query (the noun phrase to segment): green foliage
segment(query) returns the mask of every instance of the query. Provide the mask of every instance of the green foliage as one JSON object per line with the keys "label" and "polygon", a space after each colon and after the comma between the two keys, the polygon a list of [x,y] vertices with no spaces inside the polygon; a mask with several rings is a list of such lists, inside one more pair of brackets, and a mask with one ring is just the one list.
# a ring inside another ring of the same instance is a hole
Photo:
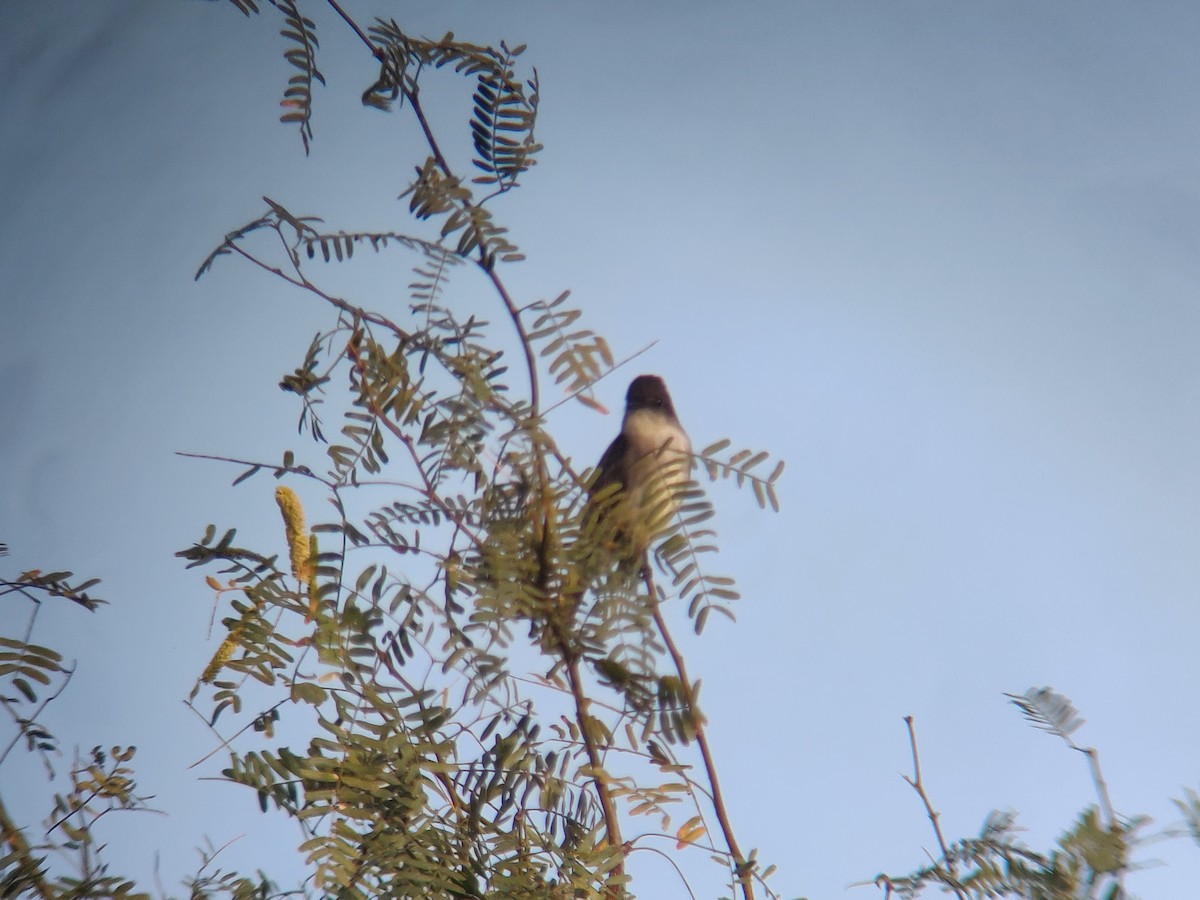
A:
{"label": "green foliage", "polygon": [[[638,504],[615,489],[588,494],[591,478],[558,448],[546,384],[594,409],[593,387],[617,368],[612,352],[562,290],[551,300],[516,301],[502,275],[523,254],[491,212],[491,203],[519,186],[536,161],[540,80],[517,70],[524,48],[412,37],[392,19],[363,30],[335,3],[329,4],[381,68],[361,97],[368,108],[409,112],[428,145],[402,198],[435,239],[398,231],[334,230],[267,197],[262,214],[228,234],[198,268],[197,279],[225,256],[252,262],[309,295],[328,318],[279,387],[301,401],[298,430],[313,441],[273,462],[240,459],[233,483],[255,486],[264,471],[277,478],[284,527],[265,550],[240,545],[235,529],[212,526],[178,557],[204,570],[221,612],[222,638],[188,698],[228,755],[221,777],[250,789],[262,812],[287,817],[298,826],[309,877],[299,892],[283,890],[261,871],[251,876],[218,870],[211,846],[188,886],[192,896],[264,900],[295,892],[334,897],[527,898],[620,898],[632,890],[626,862],[636,853],[662,853],[661,839],[716,861],[714,884],[681,893],[776,897],[754,850],[743,851],[725,805],[698,692],[672,635],[668,617],[682,618],[701,634],[714,611],[728,618],[739,593],[731,577],[706,570],[715,544],[714,511],[692,472],[748,486],[760,508],[777,510],[782,463],[722,439],[687,460],[669,462]],[[907,779],[925,805],[941,854],[911,873],[875,879],[886,896],[1020,897],[1035,900],[1120,899],[1145,819],[1114,814],[1094,751],[1073,742],[1082,721],[1067,699],[1046,688],[1009,696],[1029,721],[1087,756],[1098,796],[1047,852],[1020,843],[1012,813],[991,813],[977,836],[947,842],[923,781],[911,722],[914,775]],[[135,897],[134,884],[107,871],[97,824],[112,811],[148,811],[130,767],[134,749],[115,747],[76,762],[38,841],[0,805],[0,896]],[[59,744],[37,721],[73,672],[57,652],[30,640],[36,612],[47,599],[66,599],[92,611],[100,603],[69,573],[32,571],[0,586],[32,604],[25,628],[0,634],[0,700],[15,728],[0,765],[19,742],[49,763]],[[296,0],[263,0],[283,16],[284,60],[295,69],[284,92],[282,121],[297,124],[306,154],[312,138],[312,83],[322,82],[315,25]],[[407,309],[353,302],[322,287],[319,269],[365,250],[402,255],[411,267]],[[441,69],[471,81],[473,93],[456,154],[446,154],[421,105],[422,80]],[[492,288],[496,323],[459,310],[451,289],[463,265],[482,273]],[[1200,842],[1200,799],[1191,790],[1177,805]],[[290,486],[321,502],[323,520],[308,524]],[[448,158],[470,158],[473,178],[454,171]],[[230,0],[247,17],[260,12],[258,0]],[[54,867],[61,856],[76,863],[69,874]]]}
{"label": "green foliage", "polygon": [[526,336],[531,345],[540,346],[540,355],[549,361],[548,370],[555,378],[555,383],[564,387],[573,395],[580,395],[615,365],[611,351],[603,337],[584,327],[569,331],[581,317],[581,311],[563,306],[571,293],[564,291],[552,301],[538,301],[531,305],[530,310],[539,313]]}
{"label": "green foliage", "polygon": [[542,147],[534,139],[533,132],[538,103],[538,84],[536,72],[523,86],[516,80],[513,69],[514,59],[523,52],[524,46],[511,50],[502,42],[496,67],[478,75],[471,126],[475,155],[472,163],[486,174],[474,178],[476,184],[495,185],[496,192],[501,193],[517,186],[519,177],[535,162],[534,156]]}
{"label": "green foliage", "polygon": [[[297,0],[265,0],[283,16],[285,22],[279,34],[292,45],[284,53],[285,60],[298,71],[290,77],[281,102],[282,110],[280,122],[297,124],[304,150],[308,154],[312,137],[312,88],[314,81],[324,85],[325,79],[315,63],[318,46],[315,23],[300,12]],[[237,9],[247,16],[260,13],[256,0],[230,0]]]}
{"label": "green foliage", "polygon": [[[237,484],[268,470],[326,498],[334,517],[310,526],[317,563],[311,579],[290,574],[274,554],[245,548],[213,527],[180,557],[213,570],[208,582],[228,606],[225,636],[191,698],[233,748],[224,777],[253,789],[260,805],[298,820],[317,890],[341,895],[582,897],[621,895],[627,855],[649,847],[650,835],[625,838],[624,830],[647,814],[665,831],[677,817],[680,842],[714,849],[731,886],[752,897],[759,864],[739,849],[720,797],[696,694],[660,608],[681,599],[697,630],[738,595],[731,579],[704,571],[703,557],[714,550],[711,507],[696,481],[677,478],[652,501],[646,534],[620,536],[587,511],[586,476],[558,451],[541,382],[544,376],[589,406],[593,385],[614,369],[613,353],[560,292],[553,300],[517,304],[499,271],[523,257],[488,205],[515,187],[535,162],[539,80],[516,73],[522,48],[413,38],[391,20],[366,30],[381,75],[363,96],[369,107],[409,109],[428,142],[428,154],[404,195],[414,218],[436,224],[438,241],[398,232],[325,231],[321,219],[296,214],[268,197],[266,212],[227,236],[199,268],[198,278],[221,256],[237,255],[262,265],[326,305],[333,317],[280,387],[302,399],[299,427],[323,446],[324,463],[287,452],[281,464],[245,460]],[[407,314],[385,313],[331,294],[310,267],[349,260],[364,247],[410,255],[413,273]],[[423,77],[442,68],[475,82],[467,132],[475,178],[453,172],[420,104]],[[458,313],[445,298],[457,267],[465,263],[485,273],[495,291],[500,324]],[[759,504],[777,506],[773,482],[752,472],[766,457],[746,452],[722,459],[703,453],[704,470],[753,485]],[[317,734],[305,747],[268,744],[285,719]],[[524,362],[516,384],[504,351],[506,331],[515,336]],[[703,776],[668,755],[673,747],[702,754]],[[631,553],[653,545],[656,570],[630,563]],[[273,232],[278,255],[264,255],[257,235]],[[628,500],[610,496],[600,501],[614,514]],[[284,36],[295,42],[312,32],[309,23]]]}
{"label": "green foliage", "polygon": [[285,25],[279,34],[296,45],[285,52],[285,59],[300,72],[289,78],[282,103],[284,111],[281,115],[281,122],[297,122],[306,154],[312,137],[312,85],[315,80],[324,84],[324,78],[316,66],[315,55],[318,44],[313,21],[301,15],[294,0],[270,0],[285,15]]}
{"label": "green foliage", "polygon": [[[90,612],[96,610],[104,601],[87,593],[100,581],[94,578],[73,584],[74,574],[66,571],[43,572],[30,569],[13,578],[0,578],[0,599],[5,602],[6,613],[0,633],[0,705],[15,727],[14,735],[0,752],[0,766],[19,742],[29,751],[39,755],[48,773],[53,774],[52,758],[59,746],[56,738],[38,720],[40,713],[67,686],[74,671],[57,651],[33,642],[31,638],[40,612],[48,601],[67,600]],[[27,615],[23,618],[16,612],[18,600],[25,600]],[[7,555],[7,545],[0,545],[0,555]]]}
{"label": "green foliage", "polygon": [[[65,793],[55,794],[42,839],[34,840],[13,819],[2,797],[0,803],[0,896],[141,898],[149,895],[136,893],[132,881],[109,873],[96,825],[103,816],[116,811],[145,810],[144,798],[137,795],[130,762],[135,748],[112,747],[109,751],[95,746],[85,760],[77,760],[68,774],[69,786]],[[6,615],[0,618],[0,703],[13,726],[12,736],[0,750],[0,770],[18,745],[40,758],[50,779],[56,776],[54,765],[60,749],[59,739],[39,720],[44,709],[67,687],[75,670],[58,652],[31,640],[40,613],[47,603],[65,600],[90,613],[105,602],[87,593],[99,582],[97,578],[75,583],[72,572],[28,570],[13,578],[0,578],[0,598],[5,600]],[[52,871],[51,858],[72,862],[70,871]],[[23,600],[27,614],[20,616],[18,602]]]}
{"label": "green foliage", "polygon": [[775,511],[779,511],[779,502],[774,487],[786,467],[783,461],[778,461],[766,478],[752,471],[770,458],[766,451],[753,452],[747,449],[739,450],[723,460],[719,457],[732,443],[727,439],[723,439],[704,449],[700,455],[711,479],[733,477],[739,488],[748,482],[761,509],[768,505]]}
{"label": "green foliage", "polygon": [[[441,239],[458,236],[453,250],[461,257],[474,257],[488,271],[498,262],[520,261],[524,257],[506,236],[507,229],[496,225],[485,203],[517,186],[519,177],[533,165],[541,146],[534,138],[539,99],[537,73],[522,83],[513,66],[525,47],[510,48],[502,42],[499,49],[458,41],[449,33],[438,42],[407,35],[395,21],[379,21],[369,29],[374,54],[381,63],[380,77],[362,96],[365,105],[385,110],[398,99],[411,105],[430,144],[430,154],[406,194],[410,199],[410,210],[417,219],[441,219]],[[420,75],[425,68],[451,67],[460,75],[474,78],[476,83],[470,127],[474,152],[473,165],[484,172],[470,182],[493,190],[478,200],[462,177],[452,173],[419,105]]]}
{"label": "green foliage", "polygon": [[949,856],[905,876],[880,876],[876,880],[888,896],[909,898],[921,896],[928,887],[970,898],[1006,897],[1033,900],[1085,900],[1090,897],[1111,900],[1125,896],[1122,878],[1132,868],[1129,854],[1133,846],[1134,832],[1143,821],[1104,827],[1095,806],[1087,807],[1072,828],[1061,836],[1049,853],[1034,852],[1020,841],[1013,814],[990,812],[978,837],[961,839],[949,846]]}
{"label": "green foliage", "polygon": [[1086,806],[1074,823],[1048,852],[1036,852],[1019,841],[1014,812],[990,812],[978,836],[946,843],[922,781],[911,721],[915,774],[907,779],[925,803],[942,852],[941,857],[905,876],[880,875],[874,880],[887,897],[916,898],[932,889],[961,898],[1024,898],[1030,900],[1118,900],[1128,897],[1124,884],[1125,876],[1138,867],[1131,856],[1143,840],[1138,835],[1150,821],[1144,816],[1122,817],[1114,814],[1094,749],[1076,746],[1071,737],[1084,723],[1069,700],[1049,688],[1032,688],[1022,695],[1005,694],[1035,727],[1061,737],[1071,747],[1087,755],[1099,804]]}

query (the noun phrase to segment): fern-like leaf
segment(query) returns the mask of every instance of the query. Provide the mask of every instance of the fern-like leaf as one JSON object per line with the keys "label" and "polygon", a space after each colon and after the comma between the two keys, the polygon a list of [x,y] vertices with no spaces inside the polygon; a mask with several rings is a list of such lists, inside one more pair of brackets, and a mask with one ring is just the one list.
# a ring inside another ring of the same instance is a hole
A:
{"label": "fern-like leaf", "polygon": [[533,137],[539,97],[537,74],[523,86],[516,79],[511,63],[524,47],[512,49],[501,43],[502,56],[494,70],[480,74],[473,99],[474,105],[471,127],[476,156],[472,163],[485,173],[475,179],[475,183],[496,185],[496,195],[516,187],[518,177],[535,163],[534,155],[542,148]]}
{"label": "fern-like leaf", "polygon": [[197,270],[193,280],[198,280],[211,269],[215,261],[219,257],[230,253],[234,244],[247,235],[263,227],[271,227],[275,224],[270,217],[261,217],[227,234],[221,244],[208,255]]}
{"label": "fern-like leaf", "polygon": [[77,584],[70,584],[74,573],[67,571],[60,571],[44,573],[39,570],[31,570],[21,574],[16,580],[0,579],[0,597],[13,592],[32,598],[35,593],[42,593],[48,596],[64,598],[92,611],[107,601],[88,595],[88,590],[99,583],[99,579],[89,579]]}
{"label": "fern-like leaf", "polygon": [[770,507],[777,513],[780,507],[775,485],[785,469],[784,461],[777,461],[769,475],[763,475],[754,471],[771,456],[765,451],[754,452],[748,449],[739,450],[723,460],[719,457],[732,443],[727,439],[723,439],[701,450],[697,457],[704,466],[711,480],[734,478],[739,487],[749,483],[760,508]]}
{"label": "fern-like leaf", "polygon": [[1085,723],[1068,698],[1055,692],[1050,687],[1031,688],[1023,695],[1005,694],[1021,711],[1033,726],[1039,729],[1058,736],[1069,744],[1073,745],[1072,735]]}
{"label": "fern-like leaf", "polygon": [[1200,845],[1200,794],[1190,788],[1185,788],[1185,799],[1172,798],[1172,803],[1177,807],[1184,818],[1188,832],[1194,842]]}
{"label": "fern-like leaf", "polygon": [[271,0],[284,15],[285,25],[280,34],[295,45],[285,51],[284,58],[299,71],[289,78],[281,104],[284,109],[279,121],[298,123],[303,145],[307,156],[313,134],[311,123],[312,111],[312,83],[317,81],[324,85],[325,79],[316,64],[315,55],[318,44],[314,22],[301,14],[294,0]]}
{"label": "fern-like leaf", "polygon": [[563,385],[572,394],[578,396],[614,365],[612,353],[605,339],[589,329],[568,330],[582,314],[578,309],[561,309],[562,305],[571,293],[565,291],[552,301],[540,301],[531,305],[530,310],[539,313],[528,336],[531,343],[547,342],[541,349],[541,355],[550,359],[549,369],[558,384]]}

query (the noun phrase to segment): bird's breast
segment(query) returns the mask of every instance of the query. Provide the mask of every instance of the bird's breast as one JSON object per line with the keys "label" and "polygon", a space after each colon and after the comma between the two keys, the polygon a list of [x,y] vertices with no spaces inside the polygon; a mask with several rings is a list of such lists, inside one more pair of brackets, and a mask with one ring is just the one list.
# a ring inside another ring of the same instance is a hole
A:
{"label": "bird's breast", "polygon": [[653,410],[635,410],[627,416],[623,426],[623,431],[632,451],[639,457],[657,451],[665,446],[686,453],[691,451],[690,441],[680,425],[669,417]]}

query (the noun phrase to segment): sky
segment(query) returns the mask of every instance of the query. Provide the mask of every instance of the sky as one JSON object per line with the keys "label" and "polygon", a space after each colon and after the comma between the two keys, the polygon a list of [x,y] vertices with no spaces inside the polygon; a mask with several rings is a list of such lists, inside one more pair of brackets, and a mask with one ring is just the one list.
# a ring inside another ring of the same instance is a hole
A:
{"label": "sky", "polygon": [[[551,298],[566,288],[620,357],[653,345],[634,365],[666,376],[682,420],[698,447],[724,437],[787,460],[778,515],[758,511],[750,494],[715,485],[721,569],[739,579],[736,625],[715,620],[689,649],[740,839],[779,867],[775,890],[818,899],[877,895],[852,883],[921,865],[934,844],[920,801],[900,777],[911,768],[903,716],[915,716],[927,786],[950,835],[975,835],[990,809],[1016,809],[1031,846],[1044,849],[1094,797],[1084,758],[1026,724],[1002,694],[1048,684],[1072,699],[1087,721],[1077,739],[1096,748],[1117,810],[1151,815],[1158,831],[1180,824],[1169,798],[1200,785],[1198,682],[1200,483],[1200,154],[1200,8],[1185,2],[870,2],[437,4],[349,0],[358,21],[385,14],[415,33],[524,44],[542,79],[541,162],[497,212],[529,258],[506,276],[523,299]],[[192,274],[225,233],[260,213],[263,194],[342,229],[405,227],[403,191],[420,150],[410,119],[363,109],[357,97],[375,76],[354,38],[313,1],[329,87],[316,93],[312,155],[276,116],[287,69],[276,21],[203,0],[0,3],[0,482],[0,572],[60,568],[103,578],[101,613],[46,609],[35,637],[79,661],[79,674],[46,718],[67,745],[137,743],[139,779],[169,816],[112,820],[111,842],[130,869],[177,883],[205,834],[217,845],[244,834],[221,858],[232,867],[286,859],[296,834],[258,814],[254,796],[189,769],[211,737],[181,702],[213,650],[211,592],[173,556],[213,522],[278,540],[271,481],[228,487],[235,471],[177,455],[177,450],[276,459],[296,438],[296,405],[276,387],[329,317],[312,303],[228,259],[197,284]],[[1200,877],[1200,849],[1182,837],[1144,847],[1128,887],[1142,897],[1188,897]],[[588,465],[616,431],[617,420],[574,407],[559,414],[563,449]],[[36,765],[14,757],[0,776],[28,803],[41,792]],[[466,121],[465,97],[447,91],[443,127]],[[611,378],[599,398],[618,411],[625,381]],[[347,284],[378,295],[369,264]]]}

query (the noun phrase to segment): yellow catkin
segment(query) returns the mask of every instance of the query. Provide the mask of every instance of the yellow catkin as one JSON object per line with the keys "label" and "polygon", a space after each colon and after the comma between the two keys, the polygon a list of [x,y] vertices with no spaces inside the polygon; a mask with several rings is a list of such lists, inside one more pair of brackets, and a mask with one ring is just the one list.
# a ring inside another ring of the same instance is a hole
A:
{"label": "yellow catkin", "polygon": [[226,662],[230,659],[237,644],[236,634],[232,632],[224,639],[202,674],[201,681],[206,684],[213,682]]}
{"label": "yellow catkin", "polygon": [[275,497],[283,517],[289,550],[292,574],[301,582],[308,582],[312,575],[310,563],[310,542],[304,526],[303,508],[298,497],[291,488],[282,485],[276,488]]}

